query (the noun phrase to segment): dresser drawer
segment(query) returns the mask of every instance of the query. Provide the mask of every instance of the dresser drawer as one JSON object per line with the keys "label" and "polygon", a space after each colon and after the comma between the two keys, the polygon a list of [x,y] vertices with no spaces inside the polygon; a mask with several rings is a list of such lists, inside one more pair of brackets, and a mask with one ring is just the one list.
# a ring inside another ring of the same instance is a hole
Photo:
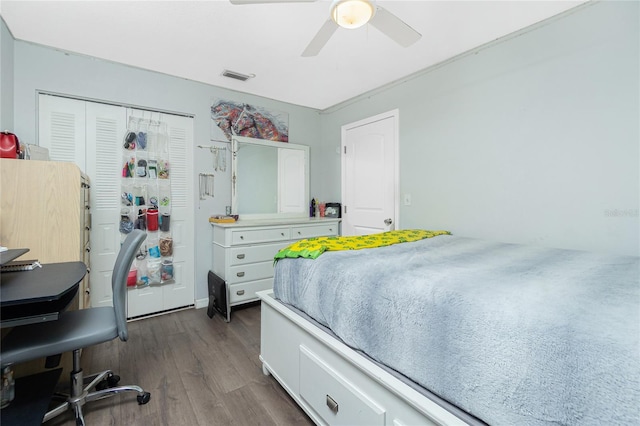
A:
{"label": "dresser drawer", "polygon": [[226,277],[226,281],[230,284],[244,282],[266,278],[272,278],[274,274],[274,269],[273,260],[271,260],[264,262],[250,264],[240,265],[229,267],[229,276]]}
{"label": "dresser drawer", "polygon": [[338,226],[337,222],[332,224],[323,224],[321,225],[293,227],[291,229],[291,239],[300,239],[316,237],[321,236],[333,236],[338,235]]}
{"label": "dresser drawer", "polygon": [[331,367],[304,345],[299,345],[299,373],[300,395],[325,422],[330,425],[378,425],[383,426],[385,422],[385,410],[363,391],[356,387],[343,376]]}
{"label": "dresser drawer", "polygon": [[273,279],[269,278],[265,279],[249,282],[232,285],[229,288],[229,304],[232,306],[253,300],[257,300],[256,292],[273,288]]}
{"label": "dresser drawer", "polygon": [[281,228],[260,229],[256,230],[252,229],[236,230],[231,231],[231,244],[235,245],[268,242],[285,241],[290,239],[290,229],[286,226]]}
{"label": "dresser drawer", "polygon": [[230,252],[230,257],[229,262],[230,266],[241,265],[251,263],[268,261],[272,262],[274,257],[279,250],[289,245],[291,242],[286,242],[282,243],[278,243],[252,246],[236,247],[228,249]]}

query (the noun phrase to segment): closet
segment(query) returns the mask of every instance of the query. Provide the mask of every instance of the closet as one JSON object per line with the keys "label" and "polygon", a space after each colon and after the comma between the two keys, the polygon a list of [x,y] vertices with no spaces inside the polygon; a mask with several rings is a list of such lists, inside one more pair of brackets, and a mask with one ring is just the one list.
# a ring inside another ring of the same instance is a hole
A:
{"label": "closet", "polygon": [[[192,164],[193,132],[193,118],[189,117],[44,94],[39,94],[39,145],[48,148],[51,160],[73,162],[91,179],[90,202],[92,216],[90,258],[91,264],[91,306],[106,306],[112,304],[111,273],[121,243],[139,218],[144,215],[147,239],[134,265],[134,272],[128,288],[128,319],[194,304],[194,272],[193,187],[188,164]],[[151,280],[142,279],[152,257],[154,268],[158,262],[166,267],[164,272],[171,272],[171,279]],[[171,218],[165,222],[165,232],[158,227],[146,228],[147,213]],[[158,179],[158,166],[160,162],[165,168],[164,179]],[[155,257],[163,239],[164,255]],[[132,133],[137,139],[127,142]],[[153,163],[156,175],[151,177]],[[137,143],[139,137],[144,140],[143,144]]]}

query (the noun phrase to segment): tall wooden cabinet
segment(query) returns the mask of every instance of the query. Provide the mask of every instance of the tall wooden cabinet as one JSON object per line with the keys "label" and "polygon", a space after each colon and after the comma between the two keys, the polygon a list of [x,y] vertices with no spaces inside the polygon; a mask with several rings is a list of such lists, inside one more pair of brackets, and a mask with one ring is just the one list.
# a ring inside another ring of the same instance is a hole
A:
{"label": "tall wooden cabinet", "polygon": [[[6,247],[31,249],[20,259],[36,259],[43,263],[82,261],[89,267],[89,238],[90,232],[89,187],[88,179],[75,164],[66,162],[0,159],[0,244]],[[71,308],[82,308],[89,307],[89,274],[87,274],[80,286],[77,300]]]}

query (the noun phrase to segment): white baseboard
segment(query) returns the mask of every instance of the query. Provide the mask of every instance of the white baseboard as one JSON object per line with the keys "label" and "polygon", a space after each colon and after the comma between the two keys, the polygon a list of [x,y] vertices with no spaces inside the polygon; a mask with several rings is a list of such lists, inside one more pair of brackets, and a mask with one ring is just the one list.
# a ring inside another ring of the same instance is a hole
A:
{"label": "white baseboard", "polygon": [[205,299],[196,299],[195,302],[195,308],[198,309],[208,307],[208,302],[209,302],[208,298],[203,298]]}

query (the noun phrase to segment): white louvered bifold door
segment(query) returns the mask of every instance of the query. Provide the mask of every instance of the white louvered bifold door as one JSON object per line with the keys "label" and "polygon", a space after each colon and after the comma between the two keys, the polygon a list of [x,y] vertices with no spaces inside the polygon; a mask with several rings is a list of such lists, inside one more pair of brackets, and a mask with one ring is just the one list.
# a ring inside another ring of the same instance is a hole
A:
{"label": "white louvered bifold door", "polygon": [[172,200],[172,217],[171,221],[174,255],[173,259],[175,279],[175,283],[165,287],[163,296],[165,309],[169,309],[194,304],[195,267],[194,262],[195,254],[194,249],[195,245],[194,226],[194,197],[192,177],[193,173],[193,118],[170,115],[163,115],[163,121],[166,121],[168,126],[170,159],[172,163],[171,188]]}
{"label": "white louvered bifold door", "polygon": [[49,156],[51,160],[73,162],[86,174],[85,153],[85,102],[51,95],[40,94],[38,98],[39,108],[39,146],[49,149]]}
{"label": "white louvered bifold door", "polygon": [[91,234],[90,238],[91,244],[90,260],[91,268],[91,306],[112,306],[112,297],[111,280],[113,267],[120,247],[120,234],[118,229],[120,208],[120,189],[121,157],[120,152],[121,142],[126,130],[126,108],[90,102],[86,102],[86,153],[87,173],[90,177]]}
{"label": "white louvered bifold door", "polygon": [[112,306],[111,277],[114,263],[125,235],[119,231],[123,176],[123,141],[126,134],[129,117],[151,118],[166,124],[170,167],[170,187],[171,209],[171,232],[173,239],[173,254],[174,282],[145,288],[128,288],[128,317],[145,315],[194,304],[194,207],[192,178],[193,150],[193,118],[132,109],[124,107],[44,94],[39,94],[39,140],[41,146],[48,148],[51,160],[75,162],[90,179],[90,200],[91,222],[90,246],[91,284],[91,306]]}

